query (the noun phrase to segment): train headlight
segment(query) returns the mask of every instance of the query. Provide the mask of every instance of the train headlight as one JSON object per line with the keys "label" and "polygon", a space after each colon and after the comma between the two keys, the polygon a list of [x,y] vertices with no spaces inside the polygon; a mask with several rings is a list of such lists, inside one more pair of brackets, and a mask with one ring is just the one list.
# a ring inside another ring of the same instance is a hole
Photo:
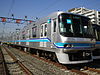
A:
{"label": "train headlight", "polygon": [[92,54],[88,52],[83,52],[83,56],[85,57],[86,56],[90,56]]}
{"label": "train headlight", "polygon": [[86,56],[90,56],[91,54],[90,53],[86,53]]}
{"label": "train headlight", "polygon": [[70,48],[74,46],[71,44],[66,44],[65,43],[64,48]]}

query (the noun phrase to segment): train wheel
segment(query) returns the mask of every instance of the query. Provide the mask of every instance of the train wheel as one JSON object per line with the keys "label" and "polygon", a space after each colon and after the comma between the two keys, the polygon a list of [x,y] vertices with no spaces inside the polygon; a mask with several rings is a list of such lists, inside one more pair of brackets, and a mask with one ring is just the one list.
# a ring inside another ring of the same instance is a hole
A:
{"label": "train wheel", "polygon": [[52,60],[56,62],[58,62],[57,57],[55,53],[53,53],[52,56]]}
{"label": "train wheel", "polygon": [[39,55],[39,51],[37,49],[36,54],[38,57]]}

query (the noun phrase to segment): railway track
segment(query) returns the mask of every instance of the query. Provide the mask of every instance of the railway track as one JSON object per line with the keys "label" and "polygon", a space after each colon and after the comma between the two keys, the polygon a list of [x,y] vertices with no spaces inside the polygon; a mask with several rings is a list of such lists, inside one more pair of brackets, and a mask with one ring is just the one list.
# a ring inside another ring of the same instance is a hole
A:
{"label": "railway track", "polygon": [[8,73],[7,69],[4,58],[1,48],[1,45],[0,47],[0,75],[7,75]]}
{"label": "railway track", "polygon": [[[17,50],[19,49],[12,48],[7,49],[10,51],[8,52],[12,52],[13,55],[16,56],[17,59],[29,69],[32,73],[32,74],[37,75],[42,75],[40,74],[45,75],[69,75],[67,74],[72,75],[100,75],[100,64],[98,64],[98,68],[94,69],[95,68],[90,68],[88,67],[81,71],[82,70],[72,69],[68,70],[66,66],[64,65],[58,64],[60,63],[53,62],[49,60],[47,60],[43,58],[41,58],[35,55],[28,54],[24,52]],[[91,63],[90,65],[92,65]]]}
{"label": "railway track", "polygon": [[100,62],[99,64],[94,62],[91,63],[90,62],[86,68],[87,69],[82,71],[82,72],[87,73],[90,75],[100,75]]}
{"label": "railway track", "polygon": [[2,49],[5,60],[5,62],[7,66],[9,73],[9,75],[32,75],[32,74],[21,62],[17,60],[15,56],[8,51],[7,48],[2,46]]}
{"label": "railway track", "polygon": [[87,74],[88,75],[100,75],[100,70],[98,70],[94,68],[89,68],[89,66],[87,70],[80,71]]}
{"label": "railway track", "polygon": [[[75,75],[75,73],[68,70],[65,70],[64,67],[60,67],[62,66],[58,64],[50,61],[50,63],[46,60],[44,58],[40,58],[35,55],[31,55],[26,53],[13,48],[9,48],[9,52],[12,52],[14,56],[16,56],[17,59],[21,61],[19,62],[23,62],[21,63],[23,64],[35,75],[66,75],[70,74],[71,75]],[[57,65],[59,66],[56,66]]]}

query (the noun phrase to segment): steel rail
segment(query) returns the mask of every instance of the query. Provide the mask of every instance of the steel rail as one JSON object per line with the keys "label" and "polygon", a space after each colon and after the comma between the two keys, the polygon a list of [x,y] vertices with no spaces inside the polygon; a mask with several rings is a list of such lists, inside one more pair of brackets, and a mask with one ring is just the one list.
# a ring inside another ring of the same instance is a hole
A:
{"label": "steel rail", "polygon": [[4,48],[7,52],[13,59],[13,60],[17,62],[21,68],[25,71],[27,75],[33,75],[33,73],[20,62],[12,53],[7,50],[9,49],[3,46]]}
{"label": "steel rail", "polygon": [[0,48],[0,56],[1,54],[0,58],[2,61],[0,65],[2,65],[2,67],[3,75],[8,75],[9,73],[5,62],[4,55],[3,56],[1,45]]}

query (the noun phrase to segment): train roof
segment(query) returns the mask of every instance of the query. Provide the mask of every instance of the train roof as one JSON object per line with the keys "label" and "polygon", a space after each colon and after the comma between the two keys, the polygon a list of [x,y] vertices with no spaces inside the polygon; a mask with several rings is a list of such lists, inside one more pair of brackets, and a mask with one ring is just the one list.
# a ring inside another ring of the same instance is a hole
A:
{"label": "train roof", "polygon": [[[67,12],[65,12],[69,14],[76,15],[88,18],[87,16],[82,15],[73,13]],[[89,19],[90,19],[90,18],[89,17]]]}
{"label": "train roof", "polygon": [[54,12],[45,17],[41,18],[40,19],[36,21],[36,22],[40,21],[38,22],[42,21],[43,23],[43,21],[48,19],[57,18],[57,16],[63,13],[67,13],[68,14],[81,16],[86,18],[91,19],[87,17],[82,15],[73,13],[61,11],[56,11],[58,12]]}
{"label": "train roof", "polygon": [[82,16],[88,18],[87,16],[82,15],[74,13],[61,11],[56,11],[58,12],[51,13],[49,16],[56,14],[58,15],[62,13],[66,13],[71,15],[75,15]]}

